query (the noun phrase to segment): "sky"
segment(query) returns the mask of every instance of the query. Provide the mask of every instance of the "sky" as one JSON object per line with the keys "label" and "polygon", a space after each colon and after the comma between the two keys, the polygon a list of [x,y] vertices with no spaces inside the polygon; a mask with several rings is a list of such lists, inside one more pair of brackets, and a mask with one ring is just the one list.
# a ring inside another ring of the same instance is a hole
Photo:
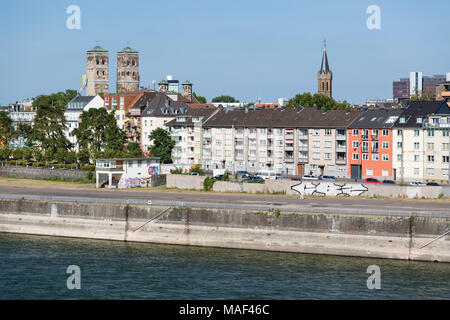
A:
{"label": "sky", "polygon": [[[280,97],[290,98],[302,92],[317,92],[317,73],[320,68],[324,39],[326,39],[329,64],[333,74],[333,97],[340,101],[346,100],[353,104],[362,104],[368,99],[392,98],[392,82],[400,77],[408,77],[410,71],[422,71],[424,75],[443,74],[450,71],[450,41],[448,41],[450,0],[423,1],[411,0],[347,0],[343,1],[329,0],[314,1],[284,0],[271,1],[261,0],[185,0],[155,1],[49,0],[2,0],[0,6],[1,75],[0,80],[0,106],[42,94],[80,88],[82,74],[86,72],[86,51],[98,44],[110,52],[110,93],[116,90],[116,53],[128,45],[140,52],[140,70],[141,86],[151,87],[153,80],[159,81],[170,75],[181,82],[188,80],[192,82],[194,91],[209,100],[224,93],[246,102],[275,102]],[[370,15],[366,11],[371,4],[380,7],[381,29],[369,30],[366,23]],[[80,29],[67,29],[66,22],[70,15],[66,11],[70,5],[78,5],[81,12]]]}

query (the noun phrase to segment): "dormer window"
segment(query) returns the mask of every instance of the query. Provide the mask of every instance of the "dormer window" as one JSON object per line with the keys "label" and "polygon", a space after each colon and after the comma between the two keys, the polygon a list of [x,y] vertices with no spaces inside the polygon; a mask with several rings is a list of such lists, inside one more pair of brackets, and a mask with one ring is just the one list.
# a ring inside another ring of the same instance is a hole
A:
{"label": "dormer window", "polygon": [[417,123],[422,123],[423,122],[423,118],[421,117],[417,117],[416,122]]}
{"label": "dormer window", "polygon": [[400,117],[399,122],[401,123],[405,123],[406,121],[405,117]]}

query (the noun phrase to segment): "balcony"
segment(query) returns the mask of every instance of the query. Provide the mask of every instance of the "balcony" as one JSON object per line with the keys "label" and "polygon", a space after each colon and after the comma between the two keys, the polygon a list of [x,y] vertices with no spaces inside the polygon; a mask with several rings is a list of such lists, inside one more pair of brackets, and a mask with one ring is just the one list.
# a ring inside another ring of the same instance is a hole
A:
{"label": "balcony", "polygon": [[373,135],[371,136],[372,140],[377,141],[378,139],[378,135]]}
{"label": "balcony", "polygon": [[362,140],[369,140],[369,139],[368,135],[362,135]]}
{"label": "balcony", "polygon": [[428,129],[437,129],[446,128],[446,129],[450,128],[450,123],[423,123],[423,128]]}
{"label": "balcony", "polygon": [[294,146],[292,145],[285,145],[284,150],[287,151],[294,151]]}
{"label": "balcony", "polygon": [[300,162],[298,163],[308,163],[308,157],[299,157],[298,161]]}
{"label": "balcony", "polygon": [[244,149],[244,145],[235,145],[235,149],[238,150],[243,150]]}
{"label": "balcony", "polygon": [[336,147],[336,151],[339,152],[346,152],[347,150],[346,146],[344,145],[337,145]]}
{"label": "balcony", "polygon": [[285,157],[284,160],[286,163],[293,163],[294,162],[294,158],[292,157]]}
{"label": "balcony", "polygon": [[308,151],[308,145],[300,145],[298,149],[300,150],[298,151]]}
{"label": "balcony", "polygon": [[347,164],[346,158],[336,158],[336,163],[337,165],[341,164],[339,165],[343,165]]}
{"label": "balcony", "polygon": [[294,139],[294,135],[292,134],[285,134],[285,138],[286,140],[290,140]]}

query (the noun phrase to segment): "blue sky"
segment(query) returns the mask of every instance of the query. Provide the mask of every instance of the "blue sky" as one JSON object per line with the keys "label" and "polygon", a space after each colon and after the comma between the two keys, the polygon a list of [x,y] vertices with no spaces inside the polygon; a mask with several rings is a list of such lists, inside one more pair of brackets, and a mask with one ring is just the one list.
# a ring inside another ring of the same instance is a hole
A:
{"label": "blue sky", "polygon": [[[449,0],[419,1],[403,0],[337,1],[333,0],[311,1],[287,0],[270,1],[258,0],[208,0],[86,1],[82,0],[58,1],[26,1],[16,0],[1,2],[0,23],[1,58],[0,63],[0,103],[5,104],[29,97],[68,89],[79,89],[86,62],[85,51],[99,44],[110,51],[110,91],[115,90],[115,77],[116,53],[128,44],[140,52],[141,85],[150,86],[153,80],[159,81],[169,74],[182,81],[189,80],[193,83],[195,92],[210,99],[221,94],[230,94],[243,101],[255,101],[259,98],[266,102],[274,101],[279,97],[291,97],[298,93],[317,91],[317,72],[320,67],[323,41],[326,37],[329,62],[334,76],[333,95],[336,100],[346,100],[352,103],[362,103],[369,98],[392,98],[392,81],[400,77],[408,76],[410,71],[421,71],[426,75],[450,73],[448,30],[448,15],[450,4]],[[81,7],[81,30],[66,29],[67,7],[73,4]],[[381,8],[381,30],[368,30],[366,8],[374,4]]]}

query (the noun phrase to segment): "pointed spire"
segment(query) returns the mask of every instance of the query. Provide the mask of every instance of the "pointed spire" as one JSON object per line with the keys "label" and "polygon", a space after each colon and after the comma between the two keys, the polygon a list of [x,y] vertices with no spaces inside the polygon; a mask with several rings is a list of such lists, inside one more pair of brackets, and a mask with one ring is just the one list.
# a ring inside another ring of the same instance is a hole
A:
{"label": "pointed spire", "polygon": [[322,61],[320,72],[323,73],[328,73],[330,71],[328,63],[326,48],[326,40],[324,40],[323,56]]}

